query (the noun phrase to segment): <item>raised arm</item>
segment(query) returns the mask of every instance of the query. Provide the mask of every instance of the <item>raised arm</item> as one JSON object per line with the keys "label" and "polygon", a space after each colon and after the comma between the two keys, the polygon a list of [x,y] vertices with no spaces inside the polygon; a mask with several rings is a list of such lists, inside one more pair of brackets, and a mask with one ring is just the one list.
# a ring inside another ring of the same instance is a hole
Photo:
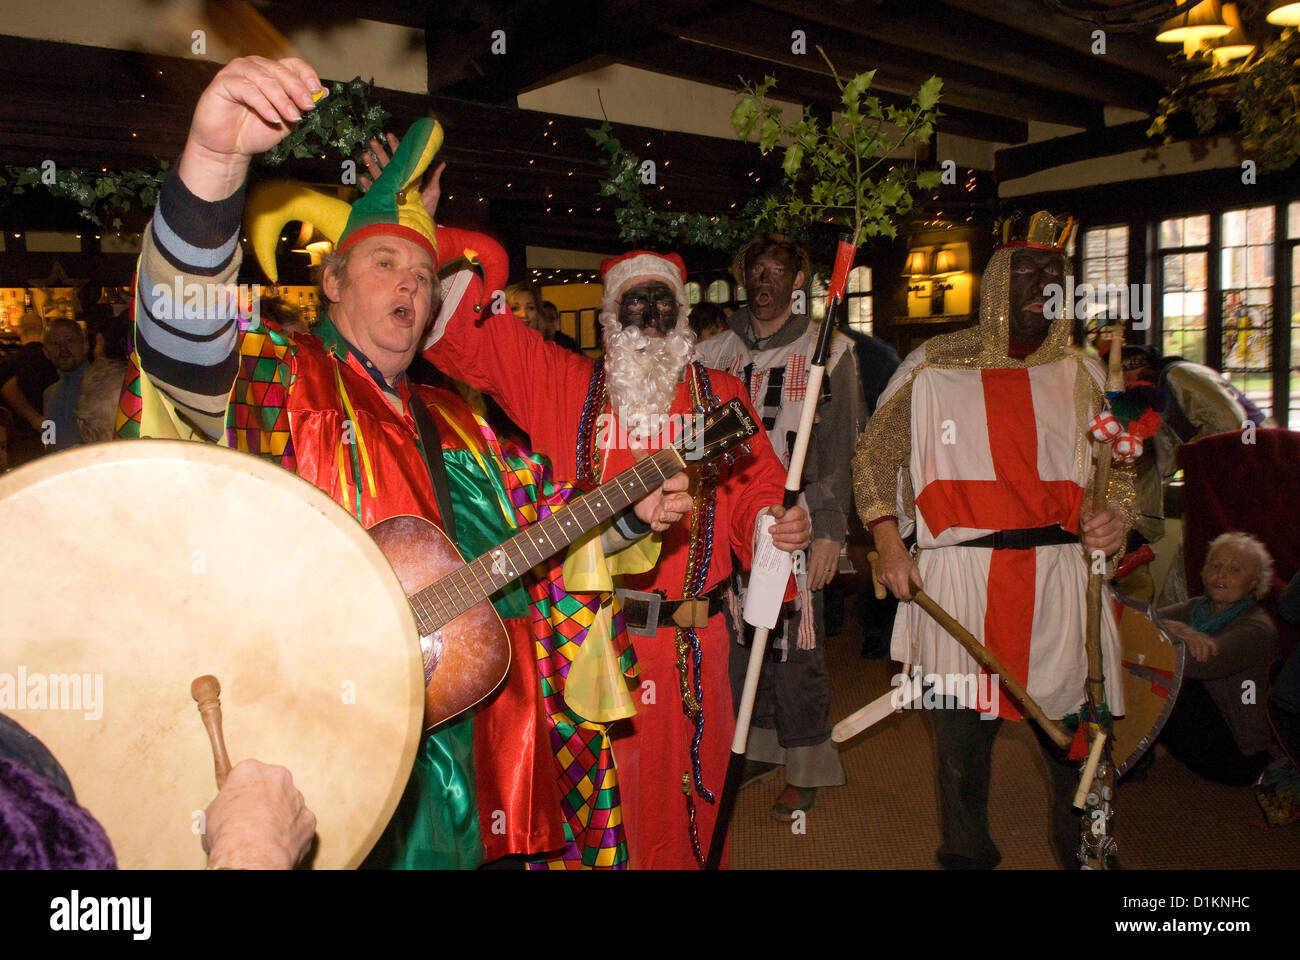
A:
{"label": "raised arm", "polygon": [[214,439],[222,432],[228,395],[237,372],[237,297],[232,295],[240,264],[239,236],[244,183],[252,156],[278,143],[313,104],[312,92],[321,89],[315,70],[299,59],[275,61],[254,57],[234,60],[221,69],[199,99],[181,160],[164,182],[152,220],[143,240],[136,296],[136,344],[142,370],[191,422]]}

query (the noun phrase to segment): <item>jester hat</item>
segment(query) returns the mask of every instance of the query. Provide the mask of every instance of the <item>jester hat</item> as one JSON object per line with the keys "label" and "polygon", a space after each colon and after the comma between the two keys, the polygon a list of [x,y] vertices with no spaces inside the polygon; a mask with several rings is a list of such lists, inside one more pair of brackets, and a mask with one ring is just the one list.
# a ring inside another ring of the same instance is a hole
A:
{"label": "jester hat", "polygon": [[[369,191],[352,203],[295,181],[268,181],[251,189],[246,207],[246,224],[253,250],[261,267],[272,283],[278,282],[275,251],[286,222],[307,221],[331,240],[339,253],[369,236],[386,235],[407,239],[428,252],[436,267],[462,260],[481,278],[481,298],[503,287],[508,273],[508,261],[499,243],[482,234],[435,225],[420,199],[420,181],[443,143],[443,129],[434,118],[422,118],[410,127],[391,159]],[[445,276],[441,320],[461,306],[466,283],[454,284]],[[473,305],[476,312],[481,308],[482,300],[476,296]],[[454,285],[456,296],[448,298]]]}

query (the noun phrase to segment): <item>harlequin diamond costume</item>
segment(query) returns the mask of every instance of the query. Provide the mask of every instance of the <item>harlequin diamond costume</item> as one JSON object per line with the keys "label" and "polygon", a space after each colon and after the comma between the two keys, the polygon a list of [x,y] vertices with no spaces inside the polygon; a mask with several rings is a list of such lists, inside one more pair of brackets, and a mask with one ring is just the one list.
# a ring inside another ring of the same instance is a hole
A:
{"label": "harlequin diamond costume", "polygon": [[[193,196],[174,170],[164,185],[140,258],[135,309],[135,352],[118,419],[118,435],[208,439],[276,462],[324,490],[366,527],[401,513],[427,518],[447,530],[421,442],[422,403],[436,428],[457,544],[467,559],[480,555],[567,498],[567,491],[553,489],[546,461],[501,444],[455,393],[412,383],[403,372],[390,384],[323,313],[311,334],[287,336],[260,321],[237,317],[232,302],[190,309],[170,300],[187,283],[234,284],[240,265],[239,231],[244,189],[214,204]],[[630,655],[617,624],[599,621],[600,593],[568,593],[558,564],[541,580],[531,577],[498,593],[493,601],[511,639],[513,664],[505,683],[475,712],[442,724],[424,738],[405,797],[371,859],[373,866],[470,867],[508,855],[550,855],[553,866],[615,867],[626,860],[613,762],[601,738],[567,715],[563,694],[573,663],[585,679],[627,667]],[[344,252],[367,236],[390,235],[417,243],[439,264],[460,263],[444,284],[443,314],[476,311],[506,279],[504,254],[484,236],[434,226],[419,200],[419,180],[441,143],[441,129],[433,120],[418,121],[370,192],[352,205],[293,183],[269,183],[253,190],[248,203],[249,231],[261,265],[274,283],[276,241],[286,221],[310,221]],[[571,582],[599,581],[604,567],[589,549],[570,556]],[[264,567],[275,570],[274,536],[264,547]],[[285,597],[286,609],[310,598]],[[551,747],[565,754],[561,770]]]}
{"label": "harlequin diamond costume", "polygon": [[[1067,270],[1060,224],[1039,214],[1032,220],[1030,239],[997,247],[984,273],[979,325],[929,340],[903,360],[861,438],[854,461],[855,500],[866,526],[897,518],[903,536],[914,526],[924,590],[993,652],[1053,720],[1077,711],[1085,697],[1085,599],[1088,571],[1079,541],[1080,509],[1093,469],[1088,422],[1102,407],[1105,378],[1099,364],[1069,345],[1071,320],[1054,319],[1041,343],[1019,341],[1010,334],[1012,263],[1018,249],[1060,254],[1061,271]],[[987,802],[991,745],[999,720],[981,720],[978,709],[998,718],[1020,719],[1017,709],[989,680],[946,683],[942,692],[967,709],[930,710],[935,728],[944,837],[938,860],[948,867],[992,867],[1001,859],[988,833]],[[895,624],[891,656],[931,677],[980,677],[979,665],[915,604],[901,604]],[[1078,842],[1078,818],[1070,814],[1070,797],[1077,782],[1075,767],[1048,753],[1053,782],[1052,834],[1063,863]],[[1114,714],[1123,714],[1116,624],[1107,604],[1102,635],[1107,698]],[[1112,473],[1110,505],[1131,521],[1132,475],[1118,468]]]}
{"label": "harlequin diamond costume", "polygon": [[[731,466],[691,471],[695,508],[690,517],[664,533],[658,566],[624,567],[623,587],[636,592],[628,610],[639,665],[638,684],[633,690],[637,715],[616,729],[614,742],[632,867],[694,870],[700,863],[691,835],[707,848],[716,816],[715,796],[721,792],[735,723],[727,672],[729,638],[719,589],[730,577],[732,552],[748,567],[757,513],[782,499],[784,471],[761,433],[752,439],[753,452]],[[553,458],[558,477],[592,485],[613,476],[634,463],[624,435],[628,426],[609,394],[629,374],[611,352],[598,361],[566,351],[520,324],[512,315],[485,310],[476,320],[459,314],[434,327],[436,340],[425,355],[440,368],[497,398],[508,416],[528,432],[537,450]],[[678,256],[635,251],[603,264],[604,294],[601,315],[608,350],[620,327],[616,308],[624,291],[648,280],[667,284],[678,303],[674,335],[689,336],[684,266]],[[692,337],[684,350],[665,362],[669,404],[654,413],[687,416],[699,405],[745,397],[744,385],[729,375],[690,361]],[[654,592],[662,598],[655,624],[645,624]]]}

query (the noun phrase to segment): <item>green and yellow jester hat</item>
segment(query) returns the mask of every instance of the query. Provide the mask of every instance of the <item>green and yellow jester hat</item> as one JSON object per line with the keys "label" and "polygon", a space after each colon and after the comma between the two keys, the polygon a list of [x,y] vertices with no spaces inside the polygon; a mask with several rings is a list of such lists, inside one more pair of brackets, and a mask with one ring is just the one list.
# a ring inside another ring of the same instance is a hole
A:
{"label": "green and yellow jester hat", "polygon": [[438,267],[438,231],[420,199],[420,182],[443,141],[442,126],[433,118],[418,119],[405,134],[391,160],[369,190],[352,204],[298,182],[272,181],[257,185],[250,193],[246,206],[246,223],[253,250],[262,269],[273,284],[278,282],[275,251],[285,224],[295,221],[308,221],[335,244],[336,252],[342,252],[363,239],[379,235],[399,236],[424,248]]}

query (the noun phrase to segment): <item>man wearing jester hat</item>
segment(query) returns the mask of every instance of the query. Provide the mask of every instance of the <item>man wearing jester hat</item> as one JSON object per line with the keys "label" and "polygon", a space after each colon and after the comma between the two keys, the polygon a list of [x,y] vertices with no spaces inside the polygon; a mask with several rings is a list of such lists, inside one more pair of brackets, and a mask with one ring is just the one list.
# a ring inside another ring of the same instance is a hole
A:
{"label": "man wearing jester hat", "polygon": [[[721,597],[732,570],[732,552],[749,567],[756,520],[766,510],[778,518],[772,529],[774,546],[788,551],[803,550],[811,541],[811,524],[804,508],[781,509],[785,473],[762,431],[750,441],[754,450],[716,473],[692,470],[695,507],[689,521],[665,531],[657,567],[624,565],[621,594],[640,669],[632,688],[637,714],[615,728],[613,744],[633,868],[697,869],[710,842],[735,723],[728,673],[729,639]],[[566,351],[518,323],[506,312],[456,316],[436,324],[427,358],[446,372],[497,398],[508,416],[528,432],[537,450],[551,457],[561,478],[596,484],[632,464],[638,444],[660,445],[696,408],[739,397],[750,407],[746,388],[735,377],[694,362],[694,335],[690,327],[684,264],[678,255],[635,250],[602,264],[604,291],[600,314],[606,352],[598,362]]]}
{"label": "man wearing jester hat", "polygon": [[[436,228],[420,202],[419,181],[442,140],[435,121],[419,121],[371,192],[353,205],[292,183],[256,187],[248,201],[248,231],[263,268],[275,282],[275,242],[287,220],[308,220],[338,243],[321,281],[328,307],[312,334],[285,336],[254,318],[244,330],[235,298],[211,297],[205,310],[174,304],[167,291],[196,283],[228,288],[238,275],[240,222],[250,158],[278,143],[323,93],[316,71],[299,59],[274,61],[253,57],[227,63],[200,97],[182,157],[164,184],[140,257],[136,306],[136,350],[118,418],[119,435],[209,439],[277,462],[324,490],[367,527],[402,513],[424,517],[445,528],[468,558],[502,542],[525,517],[544,515],[544,504],[556,498],[545,463],[518,451],[506,451],[455,394],[412,384],[405,374],[442,299],[443,314],[479,310],[505,278],[504,262],[488,265],[487,277],[460,273],[449,297],[440,297],[438,265],[465,256],[487,238]],[[621,841],[616,808],[588,821],[562,806],[550,740],[563,716],[548,710],[544,727],[534,644],[546,642],[547,603],[567,597],[556,567],[546,583],[515,584],[494,595],[513,647],[514,664],[502,690],[474,715],[445,722],[424,738],[405,797],[380,845],[377,866],[472,867],[494,858],[559,852],[563,865],[618,866]],[[662,531],[690,506],[681,477],[638,504],[625,521]],[[604,650],[618,671],[617,637],[604,637]],[[266,532],[248,531],[251,543]],[[304,598],[286,597],[286,608]]]}
{"label": "man wearing jester hat", "polygon": [[[1127,471],[1112,471],[1110,508],[1092,515],[1084,497],[1093,471],[1089,422],[1102,406],[1105,377],[1098,363],[1069,346],[1071,319],[1050,316],[1045,288],[1065,282],[1067,225],[1042,212],[1031,219],[1027,239],[998,246],[985,271],[978,326],[933,338],[911,353],[893,376],[859,442],[854,462],[855,500],[863,522],[872,531],[881,560],[878,576],[900,600],[910,597],[913,585],[923,589],[991,650],[1053,720],[1078,711],[1085,695],[1085,597],[1091,552],[1119,553],[1132,504],[1132,480]],[[946,868],[993,868],[1001,858],[989,832],[987,807],[992,740],[1003,718],[1021,718],[1008,696],[993,697],[974,660],[915,604],[899,607],[892,644],[892,658],[920,668],[922,675],[971,679],[935,693],[940,708],[930,711],[936,739],[942,832],[937,861]],[[1070,811],[1078,774],[1033,725],[1044,747],[1052,784],[1050,833],[1060,865],[1075,868],[1080,819]],[[1102,643],[1108,702],[1114,714],[1123,714],[1116,626],[1108,603],[1103,618]],[[908,554],[900,536],[915,528],[920,561]]]}

